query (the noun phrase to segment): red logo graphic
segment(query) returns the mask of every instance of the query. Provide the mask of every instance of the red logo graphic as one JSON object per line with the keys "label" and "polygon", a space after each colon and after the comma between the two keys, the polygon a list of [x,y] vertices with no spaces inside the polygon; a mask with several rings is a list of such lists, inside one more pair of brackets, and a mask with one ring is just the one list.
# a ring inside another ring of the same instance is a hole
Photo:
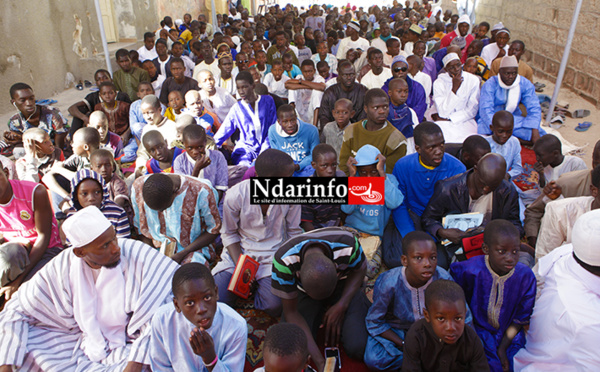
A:
{"label": "red logo graphic", "polygon": [[385,177],[348,177],[348,204],[365,204],[382,205],[384,204],[385,182]]}

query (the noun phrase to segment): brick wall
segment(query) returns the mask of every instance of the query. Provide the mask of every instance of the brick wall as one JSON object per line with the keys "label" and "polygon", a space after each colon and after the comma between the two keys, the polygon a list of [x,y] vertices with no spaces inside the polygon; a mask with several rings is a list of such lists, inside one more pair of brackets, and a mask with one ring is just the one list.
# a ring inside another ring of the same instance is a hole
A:
{"label": "brick wall", "polygon": [[[512,40],[521,39],[526,45],[525,58],[534,70],[535,75],[554,81],[557,77],[576,1],[572,0],[477,0],[476,13],[476,22],[487,21],[492,26],[500,20],[510,30]],[[600,0],[584,0],[582,6],[564,78],[563,85],[571,89],[600,108]],[[444,0],[444,9],[456,9],[455,5],[449,0]]]}

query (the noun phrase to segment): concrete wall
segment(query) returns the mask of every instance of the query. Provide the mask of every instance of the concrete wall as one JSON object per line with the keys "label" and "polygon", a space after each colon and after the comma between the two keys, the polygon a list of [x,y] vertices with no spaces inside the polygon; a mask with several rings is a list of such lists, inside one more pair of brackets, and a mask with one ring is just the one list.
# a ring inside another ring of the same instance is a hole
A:
{"label": "concrete wall", "polygon": [[[511,32],[511,39],[521,39],[526,45],[526,58],[536,75],[554,81],[557,77],[576,1],[572,0],[477,0],[476,11],[476,22],[487,21],[492,25],[500,20]],[[600,31],[600,0],[584,0],[574,38],[563,85],[571,89],[600,108],[600,41],[597,36]],[[444,9],[456,9],[450,0],[444,0]]]}
{"label": "concrete wall", "polygon": [[196,19],[200,13],[207,14],[207,8],[204,0],[156,0],[157,2],[158,17],[161,19],[168,15],[172,17],[174,22],[177,19],[183,19],[183,14],[188,13],[192,15],[192,19]]}

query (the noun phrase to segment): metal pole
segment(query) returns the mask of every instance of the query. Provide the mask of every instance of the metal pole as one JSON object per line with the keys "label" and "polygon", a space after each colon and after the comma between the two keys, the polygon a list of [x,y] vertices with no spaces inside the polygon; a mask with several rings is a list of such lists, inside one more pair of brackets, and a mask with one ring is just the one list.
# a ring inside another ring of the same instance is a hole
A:
{"label": "metal pole", "polygon": [[[211,20],[213,27],[213,32],[216,32],[216,28],[219,27],[216,14],[215,4],[215,0],[211,0]],[[225,0],[220,0],[223,1],[227,1]],[[226,10],[229,11],[229,9]]]}
{"label": "metal pole", "polygon": [[576,27],[582,3],[583,0],[577,0],[576,6],[574,11],[566,45],[563,54],[554,90],[549,109],[546,118],[546,122],[549,123],[552,118],[553,111],[556,105],[560,88],[562,83],[567,64]]}
{"label": "metal pole", "polygon": [[112,73],[113,74],[111,62],[107,44],[105,31],[100,7],[99,0],[94,0],[100,31],[100,34],[106,61],[107,69],[112,77]]}

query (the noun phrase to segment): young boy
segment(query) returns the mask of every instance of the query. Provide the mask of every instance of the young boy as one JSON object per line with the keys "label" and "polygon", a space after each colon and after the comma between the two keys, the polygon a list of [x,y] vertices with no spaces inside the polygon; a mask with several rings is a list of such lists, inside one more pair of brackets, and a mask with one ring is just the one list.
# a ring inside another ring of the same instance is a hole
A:
{"label": "young boy", "polygon": [[338,75],[336,73],[330,72],[331,70],[328,63],[324,61],[321,61],[317,63],[317,71],[321,77],[323,77],[326,83],[327,83],[333,79],[337,78]]}
{"label": "young boy", "polygon": [[[301,209],[300,205],[288,205],[250,204],[250,180],[244,180],[232,187],[225,196],[223,208],[223,226],[221,233],[224,249],[220,261],[213,270],[218,288],[220,301],[229,304],[233,304],[237,297],[227,289],[235,267],[241,254],[250,255],[260,263],[255,279],[258,283],[258,287],[254,295],[254,305],[255,309],[264,311],[273,316],[279,316],[281,309],[281,300],[271,292],[271,272],[273,257],[278,247],[286,239],[301,234],[300,223]],[[255,166],[257,177],[292,177],[294,170],[294,163],[292,158],[284,152],[273,149],[266,149],[256,160]]]}
{"label": "young boy", "polygon": [[394,57],[401,53],[405,55],[405,52],[400,50],[401,46],[400,41],[396,38],[391,38],[386,41],[386,53],[383,54],[383,65],[391,68]]}
{"label": "young boy", "polygon": [[237,94],[236,77],[232,74],[233,68],[233,58],[230,52],[223,52],[218,55],[218,66],[220,70],[220,76],[216,82],[217,87],[221,87],[227,92],[234,98],[237,98]]}
{"label": "young boy", "polygon": [[404,349],[402,371],[437,371],[442,370],[468,372],[484,372],[489,370],[482,343],[477,334],[470,326],[465,324],[468,309],[466,304],[464,292],[459,285],[450,280],[440,279],[430,284],[425,291],[425,308],[423,312],[424,317],[413,324],[407,333],[404,342]]}
{"label": "young boy", "polygon": [[325,81],[320,75],[316,75],[315,65],[312,60],[308,59],[302,62],[301,67],[302,74],[293,79],[288,80],[285,84],[285,88],[289,90],[289,103],[293,104],[301,120],[310,124],[314,124],[314,116],[315,110],[320,104],[325,86]]}
{"label": "young boy", "polygon": [[50,137],[47,132],[40,128],[30,128],[24,132],[22,138],[25,151],[25,156],[17,160],[15,164],[17,176],[15,179],[39,183],[43,176],[50,171],[55,162],[62,162],[65,160],[62,150],[52,144]]}
{"label": "young boy", "polygon": [[379,195],[384,197],[385,205],[368,204],[360,205],[345,204],[341,206],[341,210],[346,216],[345,221],[345,225],[354,228],[363,233],[382,237],[385,227],[389,220],[392,210],[398,207],[402,202],[404,197],[398,188],[398,182],[394,176],[385,172],[386,159],[377,148],[371,145],[363,145],[356,153],[356,157],[349,157],[347,164],[349,172],[349,177],[385,177],[385,195]]}
{"label": "young boy", "polygon": [[161,133],[155,130],[147,132],[143,137],[142,142],[145,148],[151,156],[152,158],[147,161],[144,174],[163,173],[175,173],[174,168],[174,163],[177,157],[183,153],[183,150],[177,147],[170,148]]}
{"label": "young boy", "polygon": [[[160,132],[165,140],[170,144],[177,139],[177,135],[176,124],[162,115],[162,110],[161,103],[155,95],[147,95],[142,99],[141,108],[142,113],[147,123],[143,128],[139,139],[143,138],[146,133],[152,130],[156,130]],[[138,169],[145,166],[146,162],[150,159],[150,155],[143,145],[141,141],[137,152],[136,169]]]}
{"label": "young boy", "polygon": [[98,132],[100,136],[100,148],[107,149],[112,152],[114,157],[118,160],[123,154],[123,143],[121,137],[113,132],[109,131],[108,119],[106,115],[103,111],[95,111],[90,115],[87,127],[95,128]]}
{"label": "young boy", "polygon": [[245,320],[235,311],[225,304],[218,302],[218,290],[209,269],[198,263],[189,263],[181,266],[175,273],[172,280],[173,304],[166,304],[159,308],[152,320],[150,342],[150,363],[153,371],[201,371],[210,370],[242,371],[245,362],[248,327]]}
{"label": "young boy", "polygon": [[[102,98],[100,97],[99,90],[86,95],[84,99],[72,105],[68,108],[68,111],[73,117],[71,124],[69,133],[72,135],[76,131],[82,127],[86,126],[88,122],[90,114],[98,103],[102,102]],[[112,79],[108,71],[100,69],[94,73],[94,78],[97,88],[104,82],[112,82]],[[132,104],[131,103],[135,97],[130,97],[125,93],[121,91],[117,91],[116,100]]]}
{"label": "young boy", "polygon": [[[73,154],[67,160],[62,163],[55,163],[50,171],[43,177],[42,182],[52,191],[59,195],[53,195],[53,203],[56,211],[62,201],[70,196],[71,189],[70,186],[70,181],[74,176],[77,171],[90,168],[90,157],[91,153],[99,148],[100,144],[100,136],[97,130],[93,128],[86,127],[80,129],[74,134],[72,142]],[[58,200],[59,196],[63,200]]]}
{"label": "young boy", "polygon": [[169,94],[173,91],[179,91],[183,96],[190,90],[198,90],[198,82],[190,77],[185,76],[185,64],[181,58],[172,58],[170,65],[170,69],[172,76],[166,79],[162,86],[160,96],[160,101],[166,105],[169,103]]}
{"label": "young boy", "polygon": [[107,184],[109,194],[109,198],[120,206],[131,216],[130,213],[132,211],[129,197],[130,193],[129,189],[124,181],[117,174],[117,166],[111,151],[104,149],[98,149],[91,153],[90,160],[91,169],[101,175]]}
{"label": "young boy", "polygon": [[287,103],[288,97],[288,91],[285,87],[286,80],[287,82],[291,78],[284,74],[283,64],[281,60],[275,59],[272,64],[271,72],[267,74],[263,80],[263,84],[265,84],[271,93],[275,94],[281,98]]}
{"label": "young boy", "polygon": [[494,114],[490,128],[492,132],[492,135],[483,137],[490,143],[491,152],[497,153],[503,156],[506,161],[508,173],[509,177],[513,178],[523,173],[521,158],[521,146],[519,141],[516,137],[512,136],[514,125],[514,117],[509,111],[501,110]]}
{"label": "young boy", "polygon": [[539,186],[541,190],[548,182],[555,181],[561,175],[568,172],[587,169],[585,162],[579,157],[568,155],[563,155],[562,150],[562,145],[559,139],[553,135],[549,134],[541,137],[536,143],[533,148],[537,161],[534,165],[534,169],[539,175]]}
{"label": "young boy", "polygon": [[[339,226],[341,216],[340,209],[340,205],[330,204],[302,204],[301,224],[300,225],[305,232],[324,227]],[[312,177],[344,177],[345,174],[337,169],[337,154],[335,150],[331,145],[325,144],[319,144],[312,150],[312,158],[311,167],[315,170]]]}
{"label": "young boy", "polygon": [[185,103],[184,98],[181,92],[176,90],[169,93],[168,98],[168,106],[164,114],[165,117],[172,121],[176,121],[177,117],[181,114],[183,107],[184,109]]}
{"label": "young boy", "polygon": [[406,100],[408,99],[409,91],[407,83],[403,78],[397,78],[390,81],[389,85],[390,107],[387,120],[397,129],[402,133],[407,140],[407,154],[415,153],[415,149],[413,131],[414,127],[419,124],[419,121],[416,112],[406,104]]}
{"label": "young boy", "polygon": [[282,62],[282,66],[284,70],[284,76],[285,74],[288,78],[295,79],[298,75],[302,74],[300,69],[297,65],[293,63],[293,59],[291,54],[287,53],[286,53],[282,56],[281,60]]}
{"label": "young boy", "polygon": [[191,58],[184,54],[184,45],[179,41],[175,41],[171,47],[171,53],[174,58],[181,58],[183,62],[185,67],[184,74],[187,77],[192,78],[193,71],[195,67],[195,63],[193,62]]}
{"label": "young boy", "polygon": [[137,92],[139,83],[143,81],[150,81],[150,77],[146,71],[140,68],[133,66],[128,51],[125,49],[120,49],[115,53],[116,61],[120,68],[120,69],[114,72],[113,81],[117,90],[125,93],[130,97],[135,97]]}
{"label": "young boy", "polygon": [[398,370],[402,365],[404,346],[404,341],[406,333],[412,324],[423,318],[425,306],[425,291],[430,284],[439,279],[445,279],[452,280],[450,274],[442,268],[437,266],[437,250],[435,241],[427,233],[420,231],[414,231],[407,234],[403,239],[404,253],[401,258],[402,265],[383,273],[378,277],[374,287],[373,302],[366,318],[366,323],[369,334],[365,356],[365,362],[370,369],[379,371],[390,370]]}
{"label": "young boy", "polygon": [[522,327],[529,324],[535,300],[536,290],[536,277],[530,268],[519,262],[520,236],[518,229],[509,221],[499,219],[491,221],[485,228],[483,248],[485,255],[476,256],[466,261],[453,263],[450,268],[451,274],[456,282],[463,288],[468,303],[473,312],[474,328],[482,341],[491,371],[504,371],[513,370],[513,357],[525,344],[525,333]]}
{"label": "young boy", "polygon": [[261,81],[271,70],[272,66],[269,64],[267,64],[267,56],[265,51],[263,50],[257,50],[259,51],[255,51],[256,67],[258,71],[261,75],[262,76]]}
{"label": "young boy", "polygon": [[298,48],[298,53],[297,57],[300,64],[301,65],[304,60],[306,60],[311,59],[312,55],[312,52],[306,45],[304,36],[300,33],[297,33],[294,37],[295,46]]}
{"label": "young boy", "polygon": [[200,88],[199,92],[203,101],[203,105],[208,111],[217,115],[220,123],[224,122],[230,110],[238,101],[228,92],[223,88],[216,86],[215,76],[210,70],[203,70],[199,72],[198,76]]}
{"label": "young boy", "polygon": [[184,154],[175,160],[173,168],[175,173],[209,180],[218,193],[219,206],[222,206],[222,201],[224,193],[228,188],[228,173],[227,162],[224,156],[220,151],[206,149],[207,135],[203,127],[198,125],[189,125],[184,128],[182,132],[182,140],[184,148]]}
{"label": "young boy", "polygon": [[314,170],[311,164],[311,155],[315,146],[319,144],[319,138],[318,129],[314,126],[298,120],[294,107],[288,104],[284,104],[277,110],[278,124],[270,127],[268,134],[269,141],[271,148],[280,150],[291,156],[294,161],[294,176],[299,177],[307,177],[313,174]]}
{"label": "young boy", "polygon": [[144,35],[144,45],[137,50],[139,57],[139,59],[142,63],[146,60],[152,60],[158,57],[155,47],[155,37],[154,33],[150,32],[146,32]]}
{"label": "young boy", "polygon": [[340,153],[339,161],[341,170],[349,174],[347,164],[349,157],[363,146],[367,144],[375,146],[386,159],[386,173],[391,173],[397,161],[405,155],[407,151],[407,144],[406,139],[403,134],[391,125],[386,125],[389,111],[389,97],[382,89],[372,89],[367,91],[364,100],[364,109],[367,115],[367,119],[350,125],[344,132],[344,139]]}
{"label": "young boy", "polygon": [[[132,203],[135,214],[134,219],[134,225],[138,230],[142,241],[162,250],[178,263],[197,262],[206,264],[215,257],[209,246],[217,238],[221,225],[221,220],[217,206],[217,192],[209,183],[191,177],[169,173],[158,173],[137,178],[132,185]],[[173,252],[168,252],[167,247],[176,242]]]}
{"label": "young boy", "polygon": [[109,82],[103,82],[99,88],[100,97],[102,98],[102,102],[97,104],[94,109],[96,111],[101,111],[105,113],[108,120],[108,127],[110,131],[120,136],[123,142],[127,144],[130,137],[129,120],[129,110],[130,104],[116,100],[116,89],[113,83]]}
{"label": "young boy", "polygon": [[92,170],[88,169],[82,169],[75,174],[71,181],[71,202],[72,206],[65,212],[68,218],[80,210],[92,205],[97,207],[111,223],[114,227],[118,238],[131,238],[129,221],[126,213],[124,209],[110,199],[107,185],[104,179],[99,174]]}
{"label": "young boy", "polygon": [[206,110],[201,96],[199,92],[195,90],[186,92],[185,99],[186,108],[182,111],[191,115],[195,120],[198,125],[202,126],[210,137],[214,137],[214,133],[216,133],[220,126],[220,122],[216,114],[213,113]]}
{"label": "young boy", "polygon": [[384,67],[383,62],[383,55],[382,51],[375,49],[370,49],[367,54],[367,58],[368,64],[370,68],[369,71],[359,78],[360,83],[370,89],[375,88],[381,88],[385,83],[389,79],[393,77],[392,73],[390,68]]}
{"label": "young boy", "polygon": [[[61,149],[64,147],[64,141],[68,132],[67,125],[68,121],[63,116],[58,109],[48,106],[43,106],[36,104],[36,99],[32,88],[28,85],[24,83],[15,83],[10,87],[9,91],[11,99],[11,104],[19,111],[8,120],[8,131],[4,131],[2,141],[0,145],[2,149],[21,144],[23,133],[28,129],[36,127],[45,130],[50,136],[53,141],[55,146]],[[11,155],[12,153],[6,152],[5,155]]]}
{"label": "young boy", "polygon": [[[147,60],[142,63],[142,67],[148,74],[150,78],[149,83],[151,84],[154,91],[153,94],[160,96],[161,90],[163,85],[166,78],[164,75],[160,74],[158,70],[152,61],[153,60]],[[138,87],[138,93],[139,91],[139,85]],[[139,98],[139,93],[138,96]]]}
{"label": "young boy", "polygon": [[323,129],[324,142],[332,146],[336,152],[339,153],[343,143],[344,131],[350,123],[350,119],[354,116],[355,112],[352,101],[343,97],[335,102],[332,114],[335,120],[326,124]]}
{"label": "young boy", "polygon": [[[316,48],[317,53],[314,54],[311,58],[317,67],[318,69],[318,63],[322,61],[329,67],[329,70],[335,73],[337,70],[337,66],[338,62],[336,57],[333,54],[329,53],[328,47],[326,42],[320,42]],[[322,77],[325,79],[327,77]]]}
{"label": "young boy", "polygon": [[255,84],[251,73],[247,71],[242,71],[236,77],[237,89],[242,99],[232,107],[227,117],[215,135],[214,138],[216,146],[222,146],[238,129],[240,134],[239,138],[232,150],[231,161],[234,165],[238,165],[248,167],[257,157],[260,153],[269,148],[268,135],[269,128],[276,122],[277,118],[275,110],[275,104],[273,100],[270,96],[258,96],[255,92]]}
{"label": "young boy", "polygon": [[281,323],[271,326],[268,330],[264,341],[263,352],[264,367],[258,368],[253,372],[295,372],[312,371],[312,369],[308,364],[310,360],[308,349],[306,336],[302,329],[297,325],[290,323]]}

